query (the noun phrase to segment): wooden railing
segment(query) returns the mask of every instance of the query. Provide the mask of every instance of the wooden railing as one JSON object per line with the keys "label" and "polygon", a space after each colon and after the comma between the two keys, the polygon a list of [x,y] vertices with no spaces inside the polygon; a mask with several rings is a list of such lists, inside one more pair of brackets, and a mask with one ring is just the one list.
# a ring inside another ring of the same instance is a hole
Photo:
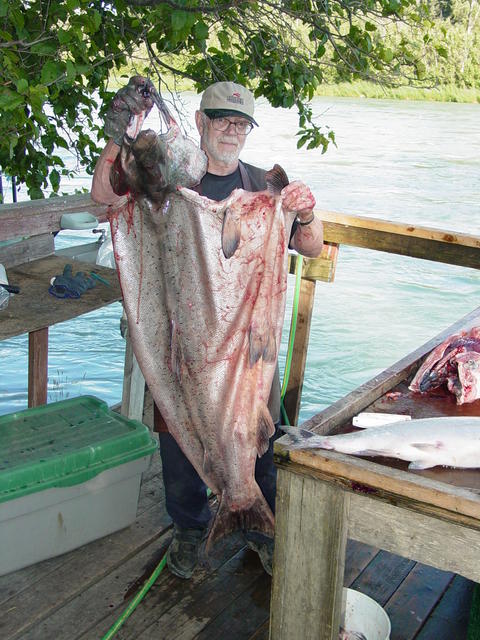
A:
{"label": "wooden railing", "polygon": [[[480,237],[363,216],[350,215],[318,210],[317,214],[324,223],[325,249],[320,259],[303,259],[299,311],[294,346],[294,355],[284,403],[291,424],[297,423],[300,405],[315,290],[316,280],[332,281],[334,277],[338,245],[343,244],[472,268],[480,268]],[[0,247],[0,262],[6,266],[7,270],[52,256],[54,252],[54,234],[61,229],[60,221],[63,213],[90,212],[101,222],[107,221],[107,208],[92,201],[89,195],[74,195],[0,206],[0,242],[21,238],[18,242]],[[25,308],[23,317],[16,320],[16,334],[1,328],[13,320],[7,311],[0,314],[0,339],[28,332],[30,336],[29,371],[29,407],[46,400],[46,350],[48,346],[48,327],[64,319],[58,315],[58,308],[47,305],[42,316],[42,326],[33,325]],[[143,388],[135,367],[130,360],[126,365],[130,383],[124,386],[124,407],[136,406],[136,414],[142,404],[137,397]],[[86,303],[77,307],[76,315],[80,315],[94,307]],[[295,271],[295,257],[292,257],[290,271]],[[131,350],[127,348],[127,356],[131,358]],[[111,302],[116,298],[111,292]],[[108,298],[101,304],[108,304]]]}

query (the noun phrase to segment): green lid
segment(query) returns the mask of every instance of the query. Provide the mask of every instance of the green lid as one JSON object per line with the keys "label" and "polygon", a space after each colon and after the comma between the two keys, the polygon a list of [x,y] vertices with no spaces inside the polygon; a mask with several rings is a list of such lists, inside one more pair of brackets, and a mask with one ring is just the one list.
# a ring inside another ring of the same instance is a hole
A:
{"label": "green lid", "polygon": [[128,419],[109,409],[106,403],[92,396],[82,396],[30,409],[0,417],[0,503],[53,487],[66,487],[84,482],[110,468],[153,453],[157,445],[148,428],[140,422]]}

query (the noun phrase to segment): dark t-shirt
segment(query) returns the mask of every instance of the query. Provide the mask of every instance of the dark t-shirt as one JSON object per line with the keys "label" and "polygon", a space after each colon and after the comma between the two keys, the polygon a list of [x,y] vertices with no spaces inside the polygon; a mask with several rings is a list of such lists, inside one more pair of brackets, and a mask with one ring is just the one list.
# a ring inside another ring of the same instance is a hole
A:
{"label": "dark t-shirt", "polygon": [[238,167],[233,173],[223,176],[215,175],[207,172],[201,181],[201,194],[213,200],[220,201],[226,199],[232,192],[235,189],[243,187],[240,171]]}

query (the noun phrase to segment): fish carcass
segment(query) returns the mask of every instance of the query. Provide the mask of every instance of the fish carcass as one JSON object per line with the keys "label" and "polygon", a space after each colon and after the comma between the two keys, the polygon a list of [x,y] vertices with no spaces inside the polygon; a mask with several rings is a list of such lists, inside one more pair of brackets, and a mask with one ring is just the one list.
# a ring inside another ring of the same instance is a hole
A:
{"label": "fish carcass", "polygon": [[424,393],[446,384],[448,390],[456,396],[457,404],[470,403],[480,398],[480,327],[474,327],[473,329],[452,335],[434,349],[424,361],[410,384],[409,389],[415,392]]}
{"label": "fish carcass", "polygon": [[[288,250],[288,241],[295,214],[283,212],[280,191],[289,182],[280,166],[267,173],[268,190],[256,193],[236,190],[223,202],[212,201],[191,190],[206,172],[206,157],[199,147],[185,137],[162,103],[161,112],[169,127],[165,136],[142,130],[134,139],[126,138],[110,174],[115,193],[129,195],[127,205],[110,215],[114,251],[133,348],[144,377],[169,430],[204,481],[219,498],[219,509],[210,529],[208,543],[238,528],[257,530],[273,536],[274,517],[254,479],[255,459],[267,450],[274,427],[267,405],[276,364],[285,308]],[[138,132],[138,122],[132,122],[130,132]]]}
{"label": "fish carcass", "polygon": [[440,465],[461,468],[480,468],[480,417],[439,417],[398,422],[350,433],[327,436],[321,436],[305,430],[291,427],[281,427],[290,437],[289,446],[294,449],[321,448],[354,455],[381,456],[397,458],[410,462],[409,469],[426,469]]}

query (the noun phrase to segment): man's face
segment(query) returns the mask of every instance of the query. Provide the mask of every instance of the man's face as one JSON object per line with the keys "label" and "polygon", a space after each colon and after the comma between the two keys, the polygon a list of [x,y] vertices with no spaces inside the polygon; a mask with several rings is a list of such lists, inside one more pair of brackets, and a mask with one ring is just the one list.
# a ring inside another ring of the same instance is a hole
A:
{"label": "man's face", "polygon": [[[227,120],[231,122],[226,130],[220,131],[213,126],[213,121],[204,114],[201,114],[197,124],[201,136],[200,145],[203,151],[216,162],[227,165],[233,164],[237,162],[246,140],[246,135],[238,134],[234,125],[235,122],[247,123],[246,119],[239,116],[229,116]],[[225,124],[225,118],[222,118],[222,124]]]}

